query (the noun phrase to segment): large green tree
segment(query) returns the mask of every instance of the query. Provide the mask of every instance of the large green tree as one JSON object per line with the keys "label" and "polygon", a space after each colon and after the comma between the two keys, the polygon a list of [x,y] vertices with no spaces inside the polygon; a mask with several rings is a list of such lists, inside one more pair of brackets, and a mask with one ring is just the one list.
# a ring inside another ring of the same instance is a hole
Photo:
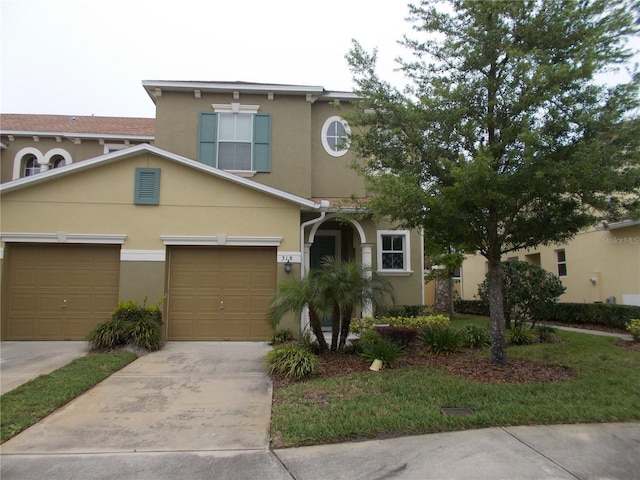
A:
{"label": "large green tree", "polygon": [[389,217],[405,227],[422,228],[434,243],[480,253],[488,260],[493,363],[507,363],[503,306],[501,259],[505,253],[542,244],[564,242],[583,229],[600,221],[638,216],[640,183],[639,74],[634,72],[630,80],[608,87],[598,76],[627,64],[633,53],[625,41],[638,31],[640,4],[634,0],[556,0],[496,1],[442,0],[408,6],[416,39],[406,35],[402,41],[412,54],[410,60],[397,60],[408,81],[402,91],[379,77],[376,71],[376,52],[366,52],[356,41],[347,56],[361,100],[356,113],[347,117],[352,127],[352,144],[365,163],[359,167],[370,182],[375,195],[368,207],[379,216]]}

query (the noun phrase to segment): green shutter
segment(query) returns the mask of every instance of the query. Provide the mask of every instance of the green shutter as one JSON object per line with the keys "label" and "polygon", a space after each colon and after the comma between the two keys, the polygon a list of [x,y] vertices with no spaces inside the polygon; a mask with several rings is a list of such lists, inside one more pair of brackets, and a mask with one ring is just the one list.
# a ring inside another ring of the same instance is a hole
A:
{"label": "green shutter", "polygon": [[217,164],[216,160],[217,154],[217,113],[202,112],[200,113],[199,134],[199,139],[198,160],[203,163],[215,167]]}
{"label": "green shutter", "polygon": [[254,135],[253,158],[253,168],[258,172],[271,172],[271,118],[270,114],[256,114],[254,118]]}
{"label": "green shutter", "polygon": [[159,205],[160,169],[158,168],[136,168],[135,174],[134,204],[151,205]]}

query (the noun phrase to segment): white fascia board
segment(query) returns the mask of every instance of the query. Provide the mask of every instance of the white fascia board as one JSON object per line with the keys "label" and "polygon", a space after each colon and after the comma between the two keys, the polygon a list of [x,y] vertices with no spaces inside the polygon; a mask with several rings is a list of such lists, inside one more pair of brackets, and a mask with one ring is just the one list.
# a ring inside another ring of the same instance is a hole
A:
{"label": "white fascia board", "polygon": [[91,133],[56,132],[50,131],[18,131],[0,130],[1,135],[12,135],[18,137],[30,137],[34,136],[45,137],[53,137],[74,138],[89,139],[124,140],[149,141],[153,141],[155,137],[152,135],[144,135],[113,134]]}
{"label": "white fascia board", "polygon": [[24,243],[58,243],[81,244],[123,244],[126,238],[126,234],[106,234],[55,232],[0,232],[0,241],[7,243],[15,242]]}
{"label": "white fascia board", "polygon": [[248,188],[297,204],[305,209],[314,210],[326,207],[325,203],[316,203],[311,200],[236,175],[204,164],[148,144],[140,144],[132,147],[120,150],[87,160],[76,162],[70,165],[14,180],[0,185],[0,194],[26,187],[30,185],[48,181],[62,176],[71,174],[77,171],[85,170],[101,164],[106,164],[131,157],[144,152],[154,154],[158,156],[229,181]]}
{"label": "white fascia board", "polygon": [[145,89],[154,89],[158,88],[173,91],[183,90],[188,91],[196,90],[214,92],[224,92],[235,91],[247,93],[267,93],[269,92],[287,94],[305,94],[310,93],[320,95],[324,92],[324,88],[320,86],[285,85],[276,84],[221,82],[173,81],[163,81],[145,80],[141,82]]}
{"label": "white fascia board", "polygon": [[351,101],[361,100],[361,97],[357,95],[352,92],[325,92],[320,99],[327,100]]}

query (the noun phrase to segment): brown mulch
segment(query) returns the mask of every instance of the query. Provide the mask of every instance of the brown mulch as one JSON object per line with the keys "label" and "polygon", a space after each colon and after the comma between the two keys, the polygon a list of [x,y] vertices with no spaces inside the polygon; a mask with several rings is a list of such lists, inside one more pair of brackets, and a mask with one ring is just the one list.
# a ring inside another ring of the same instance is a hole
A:
{"label": "brown mulch", "polygon": [[[570,380],[577,377],[577,373],[566,367],[555,365],[549,365],[533,361],[517,359],[509,359],[506,365],[493,364],[489,358],[472,356],[473,350],[467,350],[451,355],[433,355],[421,347],[416,346],[409,349],[405,358],[387,370],[395,370],[405,367],[427,365],[438,366],[453,374],[463,376],[472,381],[489,384],[523,384],[541,382],[554,382]],[[353,355],[342,353],[326,353],[321,356],[322,368],[320,373],[312,378],[326,378],[343,376],[354,373],[359,374],[372,374],[367,363],[358,355]],[[274,389],[285,387],[296,382],[276,375],[272,375]]]}

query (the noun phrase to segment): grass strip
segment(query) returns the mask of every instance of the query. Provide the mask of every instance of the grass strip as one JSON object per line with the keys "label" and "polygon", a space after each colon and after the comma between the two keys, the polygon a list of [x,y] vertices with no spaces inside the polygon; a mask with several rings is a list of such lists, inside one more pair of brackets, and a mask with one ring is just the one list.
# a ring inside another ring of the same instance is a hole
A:
{"label": "grass strip", "polygon": [[[577,379],[562,382],[521,384],[487,384],[475,382],[433,366],[392,369],[344,377],[310,380],[275,391],[272,413],[272,445],[278,448],[305,445],[331,443],[357,439],[427,433],[500,426],[640,421],[640,353],[614,346],[615,338],[559,331],[557,335],[569,342],[510,347],[507,354],[513,359],[520,358],[569,367],[578,373]],[[446,416],[440,412],[443,407],[472,408],[476,414],[465,417]],[[486,356],[490,353],[486,350],[476,354]]]}
{"label": "grass strip", "polygon": [[137,355],[130,352],[119,351],[115,352],[99,353],[78,358],[66,365],[48,374],[40,376],[6,393],[0,397],[0,429],[1,433],[0,443],[4,442],[34,424],[136,359]]}

